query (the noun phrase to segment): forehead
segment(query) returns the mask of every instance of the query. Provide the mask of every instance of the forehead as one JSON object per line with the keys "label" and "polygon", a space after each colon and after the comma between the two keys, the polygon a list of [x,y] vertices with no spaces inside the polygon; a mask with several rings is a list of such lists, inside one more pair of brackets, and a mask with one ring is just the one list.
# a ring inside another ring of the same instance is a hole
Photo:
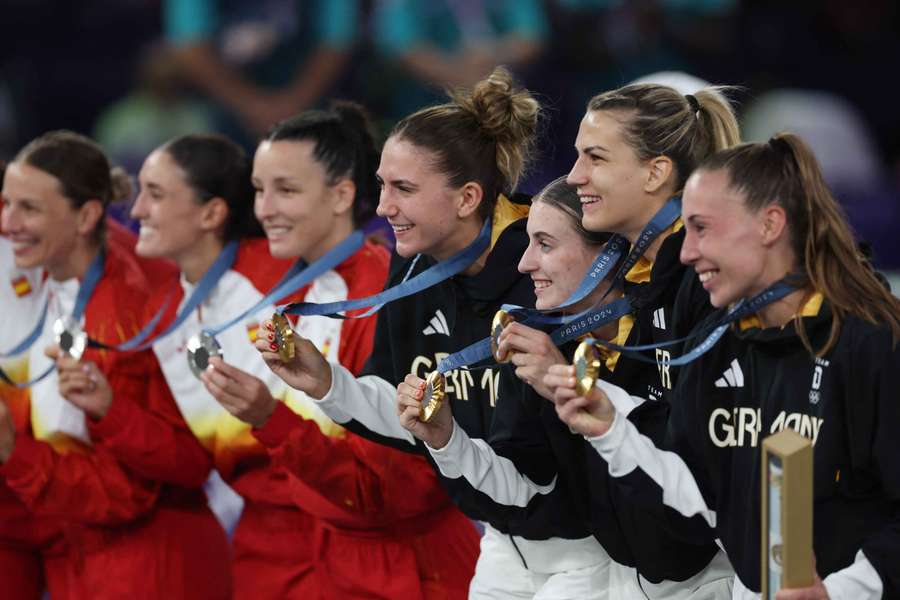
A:
{"label": "forehead", "polygon": [[426,148],[414,144],[405,139],[392,136],[386,141],[382,151],[378,173],[384,180],[399,179],[416,181],[430,177],[442,177],[434,167],[434,152]]}
{"label": "forehead", "polygon": [[316,144],[311,140],[281,140],[277,141],[264,141],[259,144],[254,157],[254,171],[259,165],[290,168],[306,167],[311,163],[316,162],[313,155]]}
{"label": "forehead", "polygon": [[61,183],[56,177],[42,170],[22,162],[16,161],[8,164],[3,180],[2,195],[10,200],[19,200],[23,199],[36,200],[42,200],[50,198],[63,198]]}
{"label": "forehead", "polygon": [[608,148],[625,144],[622,132],[622,124],[624,116],[620,110],[616,112],[604,110],[588,110],[582,119],[577,136],[576,145],[580,147],[595,145],[601,145]]}
{"label": "forehead", "polygon": [[539,201],[533,204],[529,212],[526,228],[530,235],[534,235],[538,233],[546,233],[557,238],[562,238],[567,236],[576,234],[572,218],[559,208],[543,201]]}
{"label": "forehead", "polygon": [[139,177],[168,178],[176,177],[183,180],[187,177],[185,173],[168,152],[160,147],[152,152],[145,160],[140,170]]}
{"label": "forehead", "polygon": [[683,216],[686,220],[693,216],[738,216],[747,214],[744,194],[732,188],[730,179],[724,170],[709,171],[701,170],[692,174],[686,183],[683,195]]}

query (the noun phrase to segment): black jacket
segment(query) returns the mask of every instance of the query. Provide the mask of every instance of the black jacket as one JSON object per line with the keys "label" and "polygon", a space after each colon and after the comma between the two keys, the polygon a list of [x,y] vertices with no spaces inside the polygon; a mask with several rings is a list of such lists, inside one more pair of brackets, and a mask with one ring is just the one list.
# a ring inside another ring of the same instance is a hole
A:
{"label": "black jacket", "polygon": [[[528,244],[525,219],[518,219],[505,228],[494,245],[482,270],[473,276],[457,275],[421,293],[387,304],[379,312],[372,355],[361,375],[375,375],[397,384],[411,372],[423,378],[446,356],[487,336],[494,315],[505,302],[533,308],[535,298],[531,278],[517,271],[517,265]],[[447,373],[446,391],[455,420],[471,438],[488,438],[497,401],[499,373],[497,367],[478,368],[493,361],[489,359],[480,364]],[[458,507],[471,518],[488,522],[500,531],[532,539],[544,539],[546,535],[540,525],[514,510],[496,504],[483,493],[474,490],[462,479],[447,479],[438,472],[442,483]],[[422,443],[412,448],[408,443],[373,433],[354,420],[341,425],[366,438],[407,451],[413,450],[429,456]],[[394,254],[387,287],[398,284],[409,269],[411,259],[405,259]],[[436,264],[433,259],[422,255],[412,272],[413,276]],[[516,198],[519,203],[528,201]]]}
{"label": "black jacket", "polygon": [[[760,590],[760,445],[763,438],[788,426],[814,441],[814,548],[818,573],[824,577],[851,564],[860,548],[883,580],[885,598],[900,598],[900,434],[900,405],[895,378],[900,369],[900,357],[888,329],[851,317],[844,322],[836,346],[821,358],[814,358],[801,342],[794,327],[740,330],[733,326],[709,353],[685,368],[677,389],[666,444],[686,461],[708,506],[717,512],[717,532],[742,582],[752,590]],[[821,347],[829,335],[831,316],[826,304],[816,317],[803,317],[813,348]]]}

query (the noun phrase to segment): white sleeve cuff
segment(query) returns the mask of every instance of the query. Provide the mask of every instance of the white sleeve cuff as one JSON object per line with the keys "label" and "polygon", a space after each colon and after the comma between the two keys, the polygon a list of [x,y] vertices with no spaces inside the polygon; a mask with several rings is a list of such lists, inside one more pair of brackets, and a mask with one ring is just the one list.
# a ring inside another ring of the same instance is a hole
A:
{"label": "white sleeve cuff", "polygon": [[831,600],[877,600],[883,597],[883,583],[877,572],[861,550],[856,555],[854,563],[849,566],[826,577],[823,582]]}

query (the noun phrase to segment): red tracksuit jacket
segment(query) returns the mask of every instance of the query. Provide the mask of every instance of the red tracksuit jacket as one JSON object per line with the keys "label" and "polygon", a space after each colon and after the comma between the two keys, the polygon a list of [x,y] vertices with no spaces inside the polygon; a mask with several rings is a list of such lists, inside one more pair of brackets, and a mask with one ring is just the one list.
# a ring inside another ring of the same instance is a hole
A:
{"label": "red tracksuit jacket", "polygon": [[[96,424],[86,418],[89,443],[67,435],[42,435],[47,441],[36,439],[32,432],[48,427],[31,402],[31,429],[19,430],[13,454],[0,470],[11,490],[35,514],[59,519],[67,544],[66,554],[44,560],[48,586],[53,598],[230,598],[230,582],[220,576],[228,561],[224,533],[207,507],[200,487],[211,464],[179,416],[152,352],[126,353],[90,349],[83,358],[95,362],[111,384],[115,398],[108,414]],[[138,331],[149,285],[136,261],[118,244],[109,244],[103,276],[86,307],[83,327],[93,338],[108,343],[120,343]],[[129,463],[137,457],[150,457],[161,466],[177,461],[181,466],[182,487],[161,484],[158,479],[134,469]],[[44,334],[31,351],[31,373],[44,369],[35,354],[52,341],[49,327],[55,317],[52,308]],[[118,437],[129,437],[127,446],[114,443]]]}

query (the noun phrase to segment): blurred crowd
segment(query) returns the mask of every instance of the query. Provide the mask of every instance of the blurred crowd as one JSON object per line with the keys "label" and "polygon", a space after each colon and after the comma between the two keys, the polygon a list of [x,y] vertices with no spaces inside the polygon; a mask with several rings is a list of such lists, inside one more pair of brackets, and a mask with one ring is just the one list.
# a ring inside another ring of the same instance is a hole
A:
{"label": "blurred crowd", "polygon": [[716,84],[735,85],[746,140],[764,140],[777,130],[794,130],[810,142],[857,231],[874,246],[876,264],[887,269],[900,269],[900,238],[892,233],[900,223],[900,114],[884,89],[900,55],[900,6],[893,0],[853,3],[831,0],[267,0],[0,0],[0,159],[11,157],[26,141],[49,129],[66,128],[92,135],[120,164],[133,173],[146,155],[165,140],[189,132],[218,130],[249,147],[276,121],[339,96],[363,103],[385,129],[399,117],[440,98],[443,87],[472,84],[498,64],[506,64],[523,84],[540,95],[549,108],[542,137],[541,160],[524,185],[529,192],[569,169],[573,151],[570,145],[589,96],[651,74],[690,87],[686,73]]}

